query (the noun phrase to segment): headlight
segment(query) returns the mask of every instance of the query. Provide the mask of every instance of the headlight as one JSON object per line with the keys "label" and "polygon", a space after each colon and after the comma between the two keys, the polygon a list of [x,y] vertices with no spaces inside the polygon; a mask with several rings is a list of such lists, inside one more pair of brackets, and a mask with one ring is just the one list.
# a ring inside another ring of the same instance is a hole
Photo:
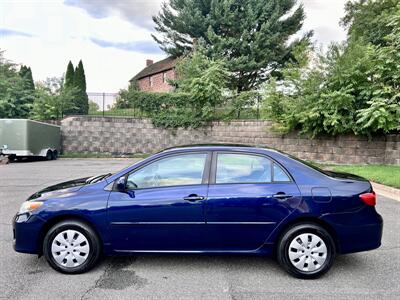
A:
{"label": "headlight", "polygon": [[22,204],[18,213],[19,214],[27,213],[37,209],[38,208],[42,205],[43,205],[43,202],[37,202],[27,201]]}

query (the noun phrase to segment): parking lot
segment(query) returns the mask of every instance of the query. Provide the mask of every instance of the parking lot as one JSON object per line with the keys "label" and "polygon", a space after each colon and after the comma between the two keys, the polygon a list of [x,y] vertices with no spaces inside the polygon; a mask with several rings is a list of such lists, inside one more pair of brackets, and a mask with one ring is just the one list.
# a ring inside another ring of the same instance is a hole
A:
{"label": "parking lot", "polygon": [[317,280],[310,281],[294,279],[281,270],[275,261],[269,258],[252,256],[182,255],[141,255],[132,257],[106,258],[98,267],[85,274],[69,276],[58,273],[50,268],[43,257],[16,253],[12,248],[12,232],[11,219],[21,204],[30,194],[46,186],[65,180],[116,171],[132,163],[134,159],[62,159],[55,161],[23,162],[0,166],[0,273],[1,299],[174,299],[351,299],[374,299],[378,298],[395,299],[400,295],[400,202],[386,198],[378,197],[377,209],[383,217],[385,223],[383,241],[383,245],[377,250],[338,257],[329,273]]}

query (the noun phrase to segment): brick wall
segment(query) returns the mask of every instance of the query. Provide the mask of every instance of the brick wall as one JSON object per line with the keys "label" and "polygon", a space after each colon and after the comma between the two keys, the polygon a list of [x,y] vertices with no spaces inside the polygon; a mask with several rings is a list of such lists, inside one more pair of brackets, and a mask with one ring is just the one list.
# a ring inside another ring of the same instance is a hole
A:
{"label": "brick wall", "polygon": [[138,79],[138,83],[139,89],[142,91],[159,92],[168,92],[170,91],[174,88],[171,86],[166,82],[164,82],[164,73],[166,74],[166,79],[175,79],[175,72],[172,68],[170,70],[152,75],[151,79],[153,83],[151,87],[150,82],[150,77],[145,77],[139,80]]}
{"label": "brick wall", "polygon": [[287,135],[281,135],[271,132],[271,123],[267,121],[248,121],[214,122],[203,128],[195,130],[187,129],[167,130],[153,127],[151,120],[146,119],[99,117],[68,117],[62,120],[63,152],[104,152],[118,154],[139,153],[153,153],[169,147],[180,145],[203,143],[236,143],[263,146],[269,147],[284,151],[303,159],[316,161],[349,164],[355,163],[360,164],[366,163],[371,164],[391,164],[400,165],[400,135],[376,136],[369,140],[365,137],[350,135],[312,139],[301,137],[294,133]]}

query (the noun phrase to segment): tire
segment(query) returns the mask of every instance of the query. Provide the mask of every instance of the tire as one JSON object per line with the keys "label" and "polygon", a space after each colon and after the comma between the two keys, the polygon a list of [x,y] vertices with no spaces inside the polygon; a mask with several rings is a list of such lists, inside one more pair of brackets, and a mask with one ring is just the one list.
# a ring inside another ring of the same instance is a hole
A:
{"label": "tire", "polygon": [[57,160],[58,158],[58,152],[59,151],[55,150],[53,152],[53,160]]}
{"label": "tire", "polygon": [[290,274],[298,278],[307,279],[312,279],[320,277],[330,269],[336,255],[335,244],[330,234],[322,227],[316,224],[308,223],[304,223],[300,224],[297,224],[287,230],[282,236],[278,243],[277,250],[277,259],[280,265]]}
{"label": "tire", "polygon": [[43,246],[43,253],[50,266],[57,271],[68,274],[77,274],[89,271],[97,262],[101,254],[101,246],[100,241],[96,233],[89,226],[82,222],[75,220],[67,220],[56,224],[48,231],[44,239]]}
{"label": "tire", "polygon": [[53,154],[51,150],[48,150],[46,154],[46,160],[48,160],[48,161],[53,159]]}

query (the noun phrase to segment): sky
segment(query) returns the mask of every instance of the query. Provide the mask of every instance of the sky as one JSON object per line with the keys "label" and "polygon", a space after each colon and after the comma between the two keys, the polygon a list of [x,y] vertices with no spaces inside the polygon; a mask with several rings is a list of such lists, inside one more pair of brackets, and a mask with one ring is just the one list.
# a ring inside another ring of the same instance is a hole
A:
{"label": "sky", "polygon": [[[154,31],[151,16],[157,14],[163,0],[26,0],[0,0],[0,49],[5,51],[4,56],[15,63],[27,65],[32,68],[34,80],[39,81],[44,80],[48,77],[60,77],[65,71],[69,59],[76,66],[81,58],[85,68],[88,92],[117,92],[128,85],[128,81],[145,66],[146,59],[159,60],[166,57],[151,36]],[[346,35],[344,29],[339,26],[340,19],[344,14],[344,5],[347,0],[300,0],[299,3],[303,3],[306,14],[303,31],[314,30],[314,35],[313,39],[316,44],[326,45],[333,41],[340,41],[345,39]]]}

